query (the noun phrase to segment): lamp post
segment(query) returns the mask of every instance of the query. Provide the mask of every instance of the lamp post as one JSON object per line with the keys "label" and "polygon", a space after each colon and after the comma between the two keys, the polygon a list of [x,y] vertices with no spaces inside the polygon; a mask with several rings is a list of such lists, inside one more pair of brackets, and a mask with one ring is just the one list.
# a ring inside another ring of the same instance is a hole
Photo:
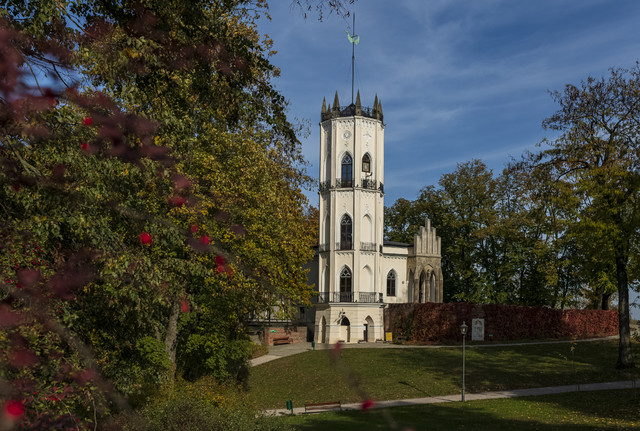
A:
{"label": "lamp post", "polygon": [[468,328],[468,326],[463,320],[463,324],[460,327],[461,333],[463,336],[463,358],[462,379],[462,402],[465,402],[465,356],[466,340],[466,336]]}

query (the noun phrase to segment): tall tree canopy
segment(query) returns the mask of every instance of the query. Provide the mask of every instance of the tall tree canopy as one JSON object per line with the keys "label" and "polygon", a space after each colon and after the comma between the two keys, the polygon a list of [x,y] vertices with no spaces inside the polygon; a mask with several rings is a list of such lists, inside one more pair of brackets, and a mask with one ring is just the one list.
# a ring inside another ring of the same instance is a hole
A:
{"label": "tall tree canopy", "polygon": [[[550,148],[540,153],[534,160],[535,165],[550,165],[553,169],[553,174],[571,187],[571,191],[578,201],[578,237],[583,239],[583,244],[591,244],[591,255],[599,254],[602,272],[606,273],[607,266],[615,269],[615,284],[617,288],[620,329],[618,366],[624,368],[634,366],[630,348],[629,309],[629,265],[631,256],[637,248],[640,222],[640,65],[630,69],[612,69],[608,77],[598,79],[590,77],[579,85],[567,85],[563,92],[554,92],[554,98],[560,106],[559,110],[545,121],[544,126],[561,134],[548,142]],[[603,290],[607,289],[608,284],[605,279]]]}
{"label": "tall tree canopy", "polygon": [[567,85],[564,91],[552,93],[560,109],[542,124],[558,136],[543,142],[546,148],[537,153],[525,154],[521,162],[513,162],[497,178],[479,161],[460,163],[454,173],[443,175],[438,187],[424,187],[416,201],[399,200],[386,211],[386,236],[391,239],[408,241],[426,216],[432,218],[442,239],[445,297],[454,300],[566,307],[586,300],[591,307],[607,309],[612,295],[617,294],[620,327],[618,367],[626,368],[634,365],[630,347],[629,310],[629,286],[637,286],[640,224],[640,65],[630,69],[613,69],[608,77],[587,79],[579,85]]}
{"label": "tall tree canopy", "polygon": [[[62,408],[31,394],[46,394],[57,388],[89,392],[100,398],[90,379],[63,380],[62,365],[44,352],[45,346],[30,340],[31,327],[51,338],[51,352],[67,358],[78,374],[99,372],[132,400],[143,400],[150,388],[179,374],[194,378],[206,373],[224,379],[240,377],[249,348],[243,330],[247,316],[277,304],[284,311],[308,299],[310,293],[302,266],[309,259],[315,226],[310,226],[302,188],[307,182],[296,129],[286,118],[286,103],[270,82],[279,72],[269,61],[271,41],[256,31],[256,19],[268,9],[263,0],[152,1],[19,0],[2,2],[1,56],[0,211],[2,298],[0,325],[3,362],[12,371],[2,375],[9,382],[31,380],[27,386],[13,385],[13,398],[25,397],[28,408],[48,402],[50,417],[67,415]],[[74,415],[93,416],[79,396],[68,406]],[[15,355],[34,350],[41,359],[13,365]]]}

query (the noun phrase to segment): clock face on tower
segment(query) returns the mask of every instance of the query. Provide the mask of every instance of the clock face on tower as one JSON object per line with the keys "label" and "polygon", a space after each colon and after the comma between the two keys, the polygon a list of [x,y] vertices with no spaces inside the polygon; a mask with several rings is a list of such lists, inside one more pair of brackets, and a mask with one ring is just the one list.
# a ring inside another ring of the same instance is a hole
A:
{"label": "clock face on tower", "polygon": [[351,136],[351,132],[349,130],[345,130],[347,131],[344,131],[342,135],[343,139],[348,140]]}

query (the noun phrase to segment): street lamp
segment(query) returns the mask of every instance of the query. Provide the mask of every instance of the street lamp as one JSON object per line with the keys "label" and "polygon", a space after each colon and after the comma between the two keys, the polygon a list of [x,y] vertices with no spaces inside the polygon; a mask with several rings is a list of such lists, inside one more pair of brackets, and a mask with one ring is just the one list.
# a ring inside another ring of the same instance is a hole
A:
{"label": "street lamp", "polygon": [[463,358],[462,379],[462,402],[465,402],[465,356],[466,340],[466,336],[468,328],[468,326],[463,320],[463,324],[460,327],[461,333],[463,336]]}

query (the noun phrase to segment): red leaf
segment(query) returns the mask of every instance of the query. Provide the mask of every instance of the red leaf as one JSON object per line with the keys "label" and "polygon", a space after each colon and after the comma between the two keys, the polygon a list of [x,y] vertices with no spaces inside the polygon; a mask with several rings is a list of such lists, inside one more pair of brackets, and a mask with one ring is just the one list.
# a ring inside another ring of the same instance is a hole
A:
{"label": "red leaf", "polygon": [[14,352],[12,359],[12,364],[20,368],[25,367],[29,367],[36,364],[38,361],[38,357],[32,352],[28,350],[21,349]]}
{"label": "red leaf", "polygon": [[201,242],[204,244],[210,244],[210,237],[205,235],[204,234],[201,238]]}
{"label": "red leaf", "polygon": [[367,410],[374,407],[374,401],[370,399],[366,399],[368,400],[363,401],[361,405],[361,410]]}
{"label": "red leaf", "polygon": [[184,300],[182,300],[181,303],[181,310],[184,314],[185,313],[189,312],[189,305],[188,301]]}
{"label": "red leaf", "polygon": [[91,125],[93,122],[93,121],[91,117],[85,117],[83,121],[83,124],[87,126]]}
{"label": "red leaf", "polygon": [[5,327],[11,327],[20,325],[22,321],[22,317],[17,313],[13,311],[6,305],[0,305],[0,328]]}
{"label": "red leaf", "polygon": [[86,369],[77,373],[74,377],[75,381],[81,386],[85,385],[88,382],[94,380],[97,376],[97,374],[95,370],[91,369]]}
{"label": "red leaf", "polygon": [[148,245],[150,245],[153,241],[151,234],[148,233],[148,232],[144,232],[140,234],[140,240],[143,244]]}
{"label": "red leaf", "polygon": [[216,264],[219,266],[224,266],[225,262],[225,260],[223,256],[217,255],[215,259]]}
{"label": "red leaf", "polygon": [[18,279],[21,284],[26,287],[30,287],[39,281],[41,275],[39,271],[35,270],[23,270],[18,272]]}
{"label": "red leaf", "polygon": [[24,406],[22,402],[17,400],[13,400],[8,402],[5,406],[4,413],[10,420],[14,420],[20,417],[24,414]]}
{"label": "red leaf", "polygon": [[180,206],[184,205],[185,201],[185,198],[176,194],[169,199],[169,203],[174,206],[180,207]]}
{"label": "red leaf", "polygon": [[177,174],[175,174],[172,178],[174,182],[174,186],[176,190],[180,190],[188,187],[191,185],[191,181],[185,176]]}
{"label": "red leaf", "polygon": [[190,229],[192,233],[194,233],[198,231],[198,229],[199,229],[197,225],[194,224],[190,226]]}
{"label": "red leaf", "polygon": [[89,147],[89,144],[86,142],[82,142],[81,145],[81,149],[84,151],[88,151]]}

